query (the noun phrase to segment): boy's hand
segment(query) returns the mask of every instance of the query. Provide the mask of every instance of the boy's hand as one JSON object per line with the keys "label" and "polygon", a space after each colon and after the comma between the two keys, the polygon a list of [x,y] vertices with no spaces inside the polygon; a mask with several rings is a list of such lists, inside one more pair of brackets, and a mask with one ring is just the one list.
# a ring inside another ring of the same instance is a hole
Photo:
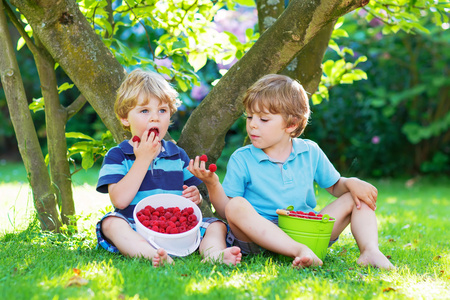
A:
{"label": "boy's hand", "polygon": [[191,159],[189,164],[188,169],[192,174],[201,180],[207,185],[212,184],[219,182],[219,178],[215,172],[212,172],[206,169],[206,163],[205,161],[201,161],[199,156],[196,156],[195,160]]}
{"label": "boy's hand", "polygon": [[367,204],[372,210],[376,210],[376,204],[378,192],[376,188],[371,184],[362,180],[355,178],[346,178],[345,185],[350,192],[358,210],[361,206],[361,201]]}
{"label": "boy's hand", "polygon": [[140,159],[144,158],[149,159],[149,163],[159,154],[160,150],[161,142],[158,136],[157,137],[153,131],[149,135],[149,130],[146,130],[142,135],[139,142],[134,140],[132,142],[134,153],[136,157],[136,161],[139,157]]}
{"label": "boy's hand", "polygon": [[191,186],[183,185],[183,189],[182,196],[193,202],[197,205],[200,205],[202,201],[202,199],[199,191],[197,187],[195,186]]}

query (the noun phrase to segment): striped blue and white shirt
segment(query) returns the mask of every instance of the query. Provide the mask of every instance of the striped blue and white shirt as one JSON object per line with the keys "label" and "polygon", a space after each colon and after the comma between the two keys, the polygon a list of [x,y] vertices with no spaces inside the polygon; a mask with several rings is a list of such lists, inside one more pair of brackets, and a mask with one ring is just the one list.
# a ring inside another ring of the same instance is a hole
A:
{"label": "striped blue and white shirt", "polygon": [[[134,199],[129,206],[133,207],[142,199],[151,195],[164,193],[181,195],[183,190],[183,185],[191,186],[193,185],[198,186],[202,181],[194,176],[187,168],[190,160],[185,151],[170,141],[161,140],[162,149],[158,156],[153,160]],[[135,160],[133,148],[127,139],[117,146],[110,149],[105,157],[100,171],[99,178],[96,190],[102,193],[108,193],[108,185],[119,182],[129,171]]]}

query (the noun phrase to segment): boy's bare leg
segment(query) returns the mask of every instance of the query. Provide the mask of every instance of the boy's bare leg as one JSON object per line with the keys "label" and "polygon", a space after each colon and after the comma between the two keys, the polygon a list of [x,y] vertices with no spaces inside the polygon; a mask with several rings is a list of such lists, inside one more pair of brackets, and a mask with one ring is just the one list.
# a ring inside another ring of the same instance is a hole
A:
{"label": "boy's bare leg", "polygon": [[144,238],[131,228],[125,220],[115,217],[107,217],[102,222],[102,232],[118,249],[123,255],[133,257],[143,257],[152,261],[153,267],[158,267],[163,265],[166,263],[172,264],[173,262],[172,258],[167,254],[166,250],[161,248],[157,250],[152,247],[145,238]]}
{"label": "boy's bare leg", "polygon": [[352,233],[356,241],[360,251],[360,256],[357,263],[364,266],[369,265],[380,268],[386,269],[390,269],[394,267],[384,254],[379,250],[378,243],[378,235],[377,222],[375,212],[364,203],[361,201],[361,208],[357,209],[352,198],[350,193],[346,193],[324,208],[320,213],[326,213],[336,219],[331,238],[331,240],[335,240],[350,222]]}
{"label": "boy's bare leg", "polygon": [[217,262],[227,264],[238,265],[241,261],[242,255],[241,251],[239,247],[231,247],[227,248],[226,243],[226,239],[227,229],[225,224],[221,222],[215,222],[210,224],[207,229],[200,245],[200,254],[204,257],[203,262]]}
{"label": "boy's bare leg", "polygon": [[277,226],[257,213],[250,203],[245,199],[241,197],[237,197],[230,200],[226,207],[226,217],[233,234],[240,240],[248,242],[253,242],[264,248],[273,252],[294,258],[292,266],[298,268],[322,265],[322,261],[307,246],[297,242],[291,238]]}

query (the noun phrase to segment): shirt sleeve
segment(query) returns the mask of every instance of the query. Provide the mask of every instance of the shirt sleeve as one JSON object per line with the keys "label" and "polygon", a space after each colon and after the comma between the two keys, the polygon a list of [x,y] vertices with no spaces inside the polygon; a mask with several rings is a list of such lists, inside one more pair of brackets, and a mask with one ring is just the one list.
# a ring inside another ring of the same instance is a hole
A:
{"label": "shirt sleeve", "polygon": [[314,175],[314,179],[318,185],[322,188],[328,188],[332,186],[339,180],[340,174],[335,168],[321,148],[315,143],[317,156],[317,161],[316,170]]}
{"label": "shirt sleeve", "polygon": [[119,182],[127,173],[128,169],[124,163],[126,159],[119,147],[115,147],[110,149],[104,158],[101,169],[100,168],[99,178],[96,189],[99,192],[104,193],[108,193],[108,185]]}

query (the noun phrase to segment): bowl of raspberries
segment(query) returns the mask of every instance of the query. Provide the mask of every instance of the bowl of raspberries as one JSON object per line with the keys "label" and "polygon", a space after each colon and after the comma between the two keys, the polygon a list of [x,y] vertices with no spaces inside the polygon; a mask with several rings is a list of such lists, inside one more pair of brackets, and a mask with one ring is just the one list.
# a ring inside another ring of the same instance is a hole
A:
{"label": "bowl of raspberries", "polygon": [[135,206],[133,215],[136,225],[136,231],[144,237],[155,249],[163,248],[171,255],[181,257],[186,256],[194,252],[198,247],[200,243],[200,225],[202,221],[202,213],[198,206],[191,201],[181,196],[173,194],[156,194],[143,199]]}

